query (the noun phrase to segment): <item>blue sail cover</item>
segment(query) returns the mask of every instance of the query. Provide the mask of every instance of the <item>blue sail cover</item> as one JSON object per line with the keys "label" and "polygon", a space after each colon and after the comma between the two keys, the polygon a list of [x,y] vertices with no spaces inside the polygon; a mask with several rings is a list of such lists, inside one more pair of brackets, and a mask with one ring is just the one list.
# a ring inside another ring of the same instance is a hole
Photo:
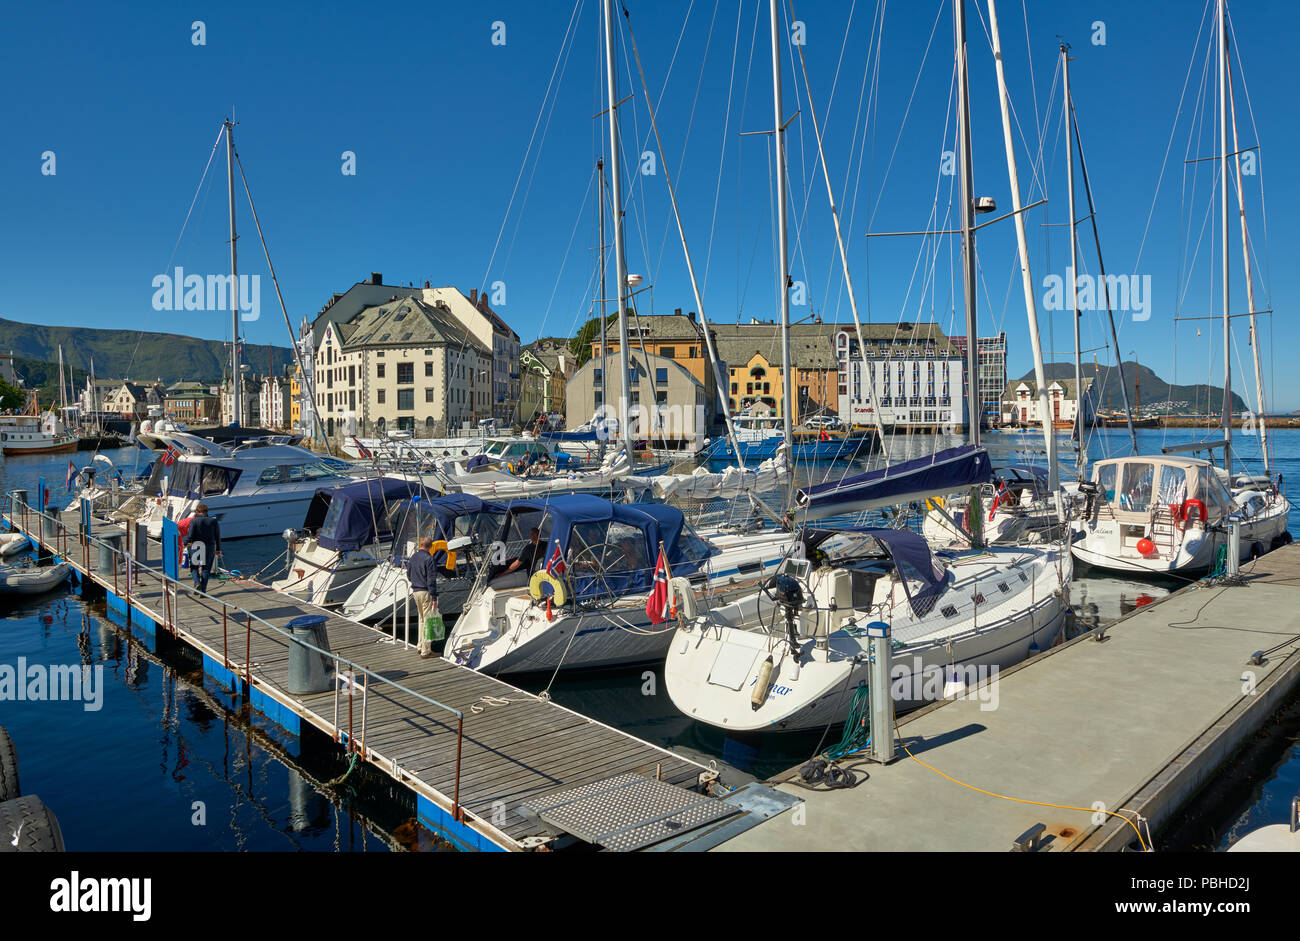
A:
{"label": "blue sail cover", "polygon": [[992,464],[984,448],[967,445],[940,451],[929,457],[892,464],[884,468],[796,490],[796,501],[808,518],[813,518],[898,504],[929,496],[948,493],[992,480]]}
{"label": "blue sail cover", "polygon": [[[660,542],[664,543],[669,565],[675,575],[689,575],[699,570],[702,561],[687,559],[681,551],[680,540],[685,524],[682,513],[678,508],[656,504],[617,504],[592,495],[576,494],[514,501],[509,508],[511,516],[531,512],[545,514],[539,525],[549,546],[542,564],[548,561],[557,542],[566,561],[566,576],[573,598],[578,600],[611,594],[619,596],[650,590]],[[630,567],[624,564],[624,557],[612,543],[625,538],[627,531],[627,526],[639,533],[638,558]],[[503,541],[510,532],[511,522],[508,518],[501,534]],[[611,524],[622,524],[620,536],[610,533]],[[577,563],[593,562],[592,569]]]}
{"label": "blue sail cover", "polygon": [[332,488],[319,488],[309,506],[304,525],[308,529],[318,529],[318,544],[323,548],[333,550],[356,550],[376,540],[390,536],[389,508],[397,502],[414,497],[433,497],[437,492],[428,490],[413,481],[390,478],[375,478]]}

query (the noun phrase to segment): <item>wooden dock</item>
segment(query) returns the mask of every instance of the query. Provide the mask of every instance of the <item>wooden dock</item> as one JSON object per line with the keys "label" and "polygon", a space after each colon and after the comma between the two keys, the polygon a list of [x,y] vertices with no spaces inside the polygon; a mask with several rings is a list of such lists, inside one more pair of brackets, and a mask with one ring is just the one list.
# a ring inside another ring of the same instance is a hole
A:
{"label": "wooden dock", "polygon": [[[211,580],[206,598],[185,583],[167,579],[155,563],[130,563],[135,575],[128,581],[126,552],[113,553],[109,569],[100,571],[100,536],[125,537],[124,526],[91,519],[89,537],[83,533],[83,513],[65,511],[45,519],[23,504],[9,506],[3,520],[45,550],[71,563],[83,587],[93,584],[105,593],[109,610],[154,649],[159,642],[176,640],[202,653],[205,672],[294,736],[308,723],[415,793],[420,822],[464,849],[530,849],[545,832],[535,820],[518,812],[519,805],[550,793],[629,773],[695,789],[709,768],[496,679],[440,659],[422,660],[416,650],[375,629],[248,580]],[[337,673],[332,690],[305,696],[287,691],[291,639],[283,625],[300,614],[325,614],[330,653]]]}
{"label": "wooden dock", "polygon": [[[996,694],[937,702],[899,719],[895,761],[859,767],[870,776],[852,789],[815,791],[781,782],[779,789],[806,802],[724,842],[718,849],[731,851],[906,850],[1007,851],[1023,835],[1041,827],[1037,851],[1097,851],[1158,848],[1160,831],[1254,732],[1266,724],[1300,687],[1300,544],[1280,548],[1241,568],[1242,585],[1196,583],[1000,673],[995,682]],[[797,768],[774,778],[775,782],[797,781]]]}

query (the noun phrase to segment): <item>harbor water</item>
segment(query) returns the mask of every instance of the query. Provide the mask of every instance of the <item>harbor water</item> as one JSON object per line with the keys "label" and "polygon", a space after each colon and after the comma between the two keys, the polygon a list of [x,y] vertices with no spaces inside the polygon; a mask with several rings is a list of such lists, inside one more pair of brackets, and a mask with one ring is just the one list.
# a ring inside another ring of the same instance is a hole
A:
{"label": "harbor water", "polygon": [[[17,745],[23,793],[37,793],[58,817],[70,850],[386,851],[397,848],[444,849],[446,845],[414,823],[414,798],[382,777],[352,769],[330,748],[289,748],[256,712],[231,710],[197,663],[174,654],[157,657],[109,621],[103,607],[65,590],[0,606],[0,664],[88,665],[94,678],[81,702],[0,701],[0,721]],[[516,680],[528,690],[548,689],[555,701],[641,738],[729,768],[731,779],[767,776],[800,763],[839,739],[839,727],[809,734],[737,737],[690,720],[675,709],[664,689],[662,669],[648,667]],[[1294,697],[1270,728],[1260,733],[1162,838],[1171,849],[1222,849],[1251,828],[1284,821],[1291,799],[1300,789],[1300,697]],[[1078,631],[1108,622],[1181,586],[1179,580],[1143,581],[1078,569],[1070,594]],[[284,541],[270,537],[234,541],[225,546],[225,565],[269,581],[283,572]],[[34,488],[41,475],[61,503],[67,456],[5,458],[0,465],[0,488]],[[1040,434],[988,433],[984,441],[996,465],[1044,462],[1044,442]],[[1300,469],[1300,428],[1269,431],[1276,470],[1288,482]],[[1141,452],[1220,436],[1213,429],[1160,429],[1138,431]],[[891,459],[918,457],[961,442],[941,436],[917,435],[889,439]],[[1122,428],[1093,431],[1087,442],[1089,459],[1130,453],[1127,434]],[[1258,437],[1235,434],[1236,462],[1253,473],[1262,471]],[[837,477],[851,468],[841,463],[797,468],[798,482]],[[147,455],[124,448],[106,454],[126,472]],[[1073,445],[1060,439],[1060,461],[1073,466]],[[1293,514],[1290,532],[1300,536],[1300,520]]]}

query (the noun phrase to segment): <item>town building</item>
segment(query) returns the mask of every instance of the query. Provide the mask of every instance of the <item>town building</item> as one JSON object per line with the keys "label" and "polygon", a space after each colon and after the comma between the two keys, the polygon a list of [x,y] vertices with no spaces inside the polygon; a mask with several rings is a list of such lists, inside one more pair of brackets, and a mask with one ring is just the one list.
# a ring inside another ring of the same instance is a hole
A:
{"label": "town building", "polygon": [[[783,418],[785,413],[781,327],[776,322],[752,322],[748,324],[711,324],[716,352],[724,367],[728,385],[728,405],[733,415]],[[816,415],[835,414],[838,408],[838,364],[831,332],[822,324],[803,324],[790,327],[791,391],[794,397],[790,420],[797,425]]]}
{"label": "town building", "polygon": [[16,373],[14,366],[14,357],[12,352],[7,353],[0,353],[0,379],[12,386],[16,388],[21,386],[22,384]]}
{"label": "town building", "polygon": [[711,393],[684,364],[673,358],[630,350],[628,394],[625,399],[619,358],[592,359],[576,370],[567,383],[566,399],[570,409],[581,406],[582,414],[596,418],[617,418],[617,429],[628,427],[634,442],[643,442],[650,447],[694,450],[700,446],[708,432]]}
{"label": "town building", "polygon": [[[520,414],[525,425],[530,425],[541,415],[558,415],[566,417],[566,387],[577,368],[576,358],[565,343],[549,339],[538,341],[525,347],[520,353],[521,381],[521,403]],[[581,424],[588,416],[574,416],[573,425]]]}
{"label": "town building", "polygon": [[[994,427],[1001,422],[1001,396],[1007,385],[1006,359],[1007,347],[1005,332],[1000,332],[997,336],[977,338],[978,398],[980,419],[983,427]],[[968,354],[967,337],[963,336],[951,336],[951,340],[964,359]]]}
{"label": "town building", "polygon": [[961,353],[936,324],[903,322],[862,324],[864,350],[860,350],[854,325],[837,327],[836,352],[841,369],[839,416],[852,425],[875,425],[874,410],[879,409],[880,424],[887,430],[941,430],[955,434],[965,430],[967,419],[964,383],[965,365]]}
{"label": "town building", "polygon": [[257,390],[259,413],[263,427],[274,430],[288,430],[290,426],[289,389],[289,377],[285,376],[263,376]]}
{"label": "town building", "polygon": [[261,427],[261,413],[259,395],[261,382],[260,378],[245,371],[241,377],[240,396],[240,414],[236,416],[234,410],[234,392],[229,377],[225,377],[220,385],[221,411],[221,423],[227,425],[236,423],[244,427],[255,428]]}
{"label": "town building", "polygon": [[328,323],[315,354],[315,406],[329,438],[350,434],[376,437],[396,429],[424,437],[439,437],[474,426],[480,418],[493,416],[493,351],[463,327],[446,301],[409,295],[361,310],[349,321]]}
{"label": "town building", "polygon": [[[1047,380],[1047,391],[1053,424],[1057,427],[1072,427],[1076,422],[1080,406],[1083,410],[1083,424],[1088,427],[1096,421],[1096,394],[1093,377],[1082,377],[1083,395],[1080,399],[1074,378],[1060,378]],[[1035,380],[1025,379],[1008,383],[1001,398],[1000,416],[1002,424],[1024,427],[1041,426],[1042,418],[1039,406],[1038,386]]]}
{"label": "town building", "polygon": [[102,411],[127,420],[137,420],[162,416],[164,391],[161,385],[150,383],[139,383],[127,381],[115,384],[102,398],[100,405]]}
{"label": "town building", "polygon": [[163,401],[165,415],[172,420],[189,424],[195,423],[204,424],[217,422],[220,417],[220,396],[202,382],[175,382],[166,389]]}
{"label": "town building", "polygon": [[[472,288],[467,295],[453,287],[432,288],[427,280],[423,287],[384,285],[382,273],[372,272],[370,279],[356,284],[346,292],[334,295],[318,314],[302,321],[298,345],[304,368],[313,377],[318,376],[325,331],[330,326],[352,322],[362,311],[403,298],[419,297],[425,306],[441,310],[443,318],[458,324],[463,332],[473,337],[490,351],[492,361],[488,370],[486,399],[480,403],[478,382],[473,393],[466,388],[459,389],[475,421],[492,417],[507,425],[521,421],[518,411],[521,393],[520,348],[518,335],[492,310],[487,296]],[[299,395],[301,428],[311,434],[313,422],[327,423],[331,417],[319,412],[322,397],[317,393],[315,402],[308,401],[309,390],[303,389]],[[427,424],[430,416],[421,416]]]}

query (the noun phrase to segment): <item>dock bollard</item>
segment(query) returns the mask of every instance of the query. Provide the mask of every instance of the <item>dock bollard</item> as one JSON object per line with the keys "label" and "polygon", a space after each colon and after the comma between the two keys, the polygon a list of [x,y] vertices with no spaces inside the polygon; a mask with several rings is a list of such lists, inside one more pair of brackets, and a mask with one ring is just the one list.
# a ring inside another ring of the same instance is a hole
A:
{"label": "dock bollard", "polygon": [[1229,533],[1225,571],[1227,576],[1237,576],[1239,572],[1240,550],[1240,517],[1233,515],[1228,517]]}
{"label": "dock bollard", "polygon": [[328,691],[333,686],[333,678],[329,669],[330,658],[305,645],[310,644],[319,650],[329,650],[325,615],[302,615],[291,620],[287,626],[292,636],[289,653],[287,688],[291,694],[302,695]]}
{"label": "dock bollard", "polygon": [[112,575],[116,565],[116,554],[120,549],[121,534],[111,533],[99,537],[98,548],[98,559],[97,572],[101,575]]}
{"label": "dock bollard", "polygon": [[877,621],[868,624],[866,629],[869,640],[871,662],[869,674],[870,720],[871,740],[869,758],[884,764],[893,761],[896,754],[894,730],[895,722],[895,712],[890,680],[892,653],[889,623]]}
{"label": "dock bollard", "polygon": [[52,546],[55,542],[57,535],[57,520],[56,511],[51,507],[42,513],[42,530],[43,540]]}

